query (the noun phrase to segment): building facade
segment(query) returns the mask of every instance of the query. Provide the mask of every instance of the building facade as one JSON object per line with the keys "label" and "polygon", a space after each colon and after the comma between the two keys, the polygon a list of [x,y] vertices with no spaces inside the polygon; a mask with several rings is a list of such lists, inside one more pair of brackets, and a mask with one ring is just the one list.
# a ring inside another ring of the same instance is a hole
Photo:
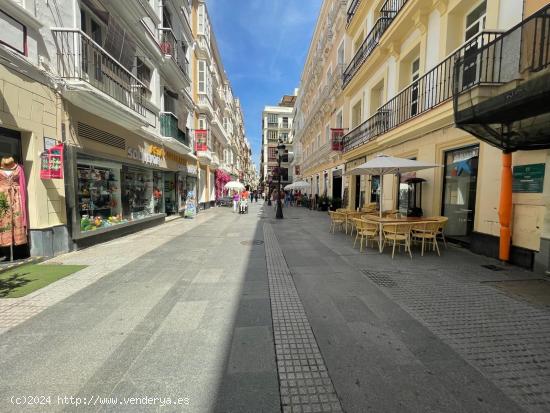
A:
{"label": "building facade", "polygon": [[[483,125],[472,114],[478,107],[468,109],[467,101],[483,103],[485,99],[514,90],[522,90],[520,83],[532,77],[543,76],[548,67],[546,23],[548,10],[539,10],[549,1],[477,0],[403,0],[387,1],[353,0],[348,2],[343,34],[344,71],[334,100],[342,102],[342,122],[335,118],[331,119],[331,128],[344,130],[343,139],[335,139],[334,147],[342,150],[337,156],[323,154],[321,149],[308,151],[310,138],[303,138],[302,152],[305,178],[313,181],[312,190],[316,192],[317,170],[310,167],[319,156],[329,168],[343,168],[345,172],[381,153],[435,163],[443,167],[415,173],[415,177],[423,179],[421,208],[425,216],[443,215],[450,218],[446,229],[448,237],[486,255],[499,256],[503,224],[511,230],[511,255],[506,259],[529,268],[548,269],[548,206],[549,184],[546,178],[548,151],[543,144],[509,147],[495,141],[503,139],[505,119],[499,116],[500,127],[488,118]],[[368,203],[381,202],[383,210],[398,209],[406,213],[410,176],[364,176],[344,175],[341,195],[348,208],[359,208]],[[305,85],[317,78],[305,69],[298,101],[303,109],[295,117],[304,116],[303,131],[296,131],[297,136],[319,135],[319,131],[307,124],[307,111],[321,112],[310,102]],[[503,220],[501,151],[513,152],[506,176],[511,180],[512,170],[517,181],[510,196],[510,216]],[[335,2],[326,0],[314,36],[322,37],[325,16]],[[533,169],[537,171],[536,185],[523,189],[521,176]],[[511,131],[524,138],[528,132],[526,116],[511,127]],[[536,56],[537,64],[514,60],[511,56]],[[380,179],[384,179],[384,200],[379,199]],[[549,113],[548,104],[539,104],[538,112]],[[316,54],[312,43],[307,62]],[[529,20],[532,13],[540,13]]]}
{"label": "building facade", "polygon": [[[25,171],[28,218],[28,242],[25,247],[27,254],[51,256],[164,222],[166,216],[182,214],[191,203],[204,208],[213,204],[216,198],[214,173],[222,166],[222,162],[230,163],[229,153],[236,152],[238,139],[230,133],[243,114],[238,115],[228,79],[225,75],[208,20],[204,2],[187,0],[138,0],[131,8],[118,1],[88,0],[47,2],[0,0],[0,19],[6,30],[0,33],[0,81],[2,96],[0,139],[3,149],[2,156],[12,155]],[[198,57],[204,52],[208,55],[210,113],[199,92],[205,85],[205,63],[200,64]],[[205,39],[209,39],[208,50],[203,48]],[[242,171],[232,170],[235,176]]]}
{"label": "building facade", "polygon": [[283,157],[281,164],[281,170],[278,170],[278,157],[277,146],[283,144],[287,152],[293,153],[293,133],[292,133],[294,118],[293,114],[296,96],[292,95],[285,95],[277,106],[266,106],[262,114],[262,146],[260,170],[260,183],[266,196],[276,189],[280,174],[282,187],[287,184],[293,182],[293,173],[288,157]]}

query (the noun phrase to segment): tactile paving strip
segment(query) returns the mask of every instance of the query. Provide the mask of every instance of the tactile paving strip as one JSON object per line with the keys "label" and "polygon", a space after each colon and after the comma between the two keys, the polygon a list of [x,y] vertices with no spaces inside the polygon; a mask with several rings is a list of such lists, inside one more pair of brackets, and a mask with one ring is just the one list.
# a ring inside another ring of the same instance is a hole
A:
{"label": "tactile paving strip", "polygon": [[442,270],[419,272],[402,271],[398,272],[363,270],[364,275],[383,288],[385,292],[399,303],[412,315],[420,321],[524,408],[530,412],[550,412],[550,311],[536,307],[508,296],[488,286],[476,282],[456,281],[448,272],[443,276]]}
{"label": "tactile paving strip", "polygon": [[270,224],[264,224],[264,236],[273,324],[282,408],[283,413],[306,412],[343,412],[342,408],[329,375],[289,270],[274,232]]}

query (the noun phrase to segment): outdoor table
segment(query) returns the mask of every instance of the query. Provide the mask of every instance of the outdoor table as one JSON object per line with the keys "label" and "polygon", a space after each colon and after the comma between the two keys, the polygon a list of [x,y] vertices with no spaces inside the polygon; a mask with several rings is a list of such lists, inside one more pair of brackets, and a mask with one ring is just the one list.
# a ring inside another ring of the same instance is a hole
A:
{"label": "outdoor table", "polygon": [[345,209],[347,210],[337,211],[345,214],[345,232],[347,235],[347,231],[348,223],[352,217],[358,217],[365,214],[365,212],[360,212],[353,210]]}

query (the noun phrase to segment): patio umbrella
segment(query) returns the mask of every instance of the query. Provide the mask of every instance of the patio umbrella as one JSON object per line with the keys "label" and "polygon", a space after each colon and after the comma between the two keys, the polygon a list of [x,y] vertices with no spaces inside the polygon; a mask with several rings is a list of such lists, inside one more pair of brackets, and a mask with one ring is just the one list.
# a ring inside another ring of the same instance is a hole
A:
{"label": "patio umbrella", "polygon": [[224,185],[224,189],[232,190],[241,191],[245,189],[245,187],[241,182],[237,181],[229,181]]}
{"label": "patio umbrella", "polygon": [[285,190],[290,190],[294,189],[293,184],[289,184],[285,186],[284,189]]}
{"label": "patio umbrella", "polygon": [[310,185],[308,182],[304,181],[297,181],[293,183],[292,182],[292,187],[291,189],[301,190],[306,189],[310,187]]}
{"label": "patio umbrella", "polygon": [[[378,155],[377,157],[352,169],[345,174],[350,175],[380,175],[380,199],[379,214],[381,220],[382,217],[383,189],[383,175],[400,173],[405,172],[410,172],[425,169],[439,167],[442,165],[421,162],[414,160],[383,155]],[[381,253],[382,251],[382,221],[380,220],[379,237],[379,247]]]}

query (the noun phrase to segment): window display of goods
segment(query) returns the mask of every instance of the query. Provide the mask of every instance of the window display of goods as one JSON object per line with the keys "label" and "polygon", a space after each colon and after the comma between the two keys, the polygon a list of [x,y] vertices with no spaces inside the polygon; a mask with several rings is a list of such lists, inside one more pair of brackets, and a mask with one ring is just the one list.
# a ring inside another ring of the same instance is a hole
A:
{"label": "window display of goods", "polygon": [[87,215],[83,215],[80,223],[81,231],[88,231],[95,230],[100,228],[104,228],[128,222],[128,220],[122,218],[122,214],[119,214],[115,216],[109,216],[108,218],[104,218],[100,216],[91,217]]}

